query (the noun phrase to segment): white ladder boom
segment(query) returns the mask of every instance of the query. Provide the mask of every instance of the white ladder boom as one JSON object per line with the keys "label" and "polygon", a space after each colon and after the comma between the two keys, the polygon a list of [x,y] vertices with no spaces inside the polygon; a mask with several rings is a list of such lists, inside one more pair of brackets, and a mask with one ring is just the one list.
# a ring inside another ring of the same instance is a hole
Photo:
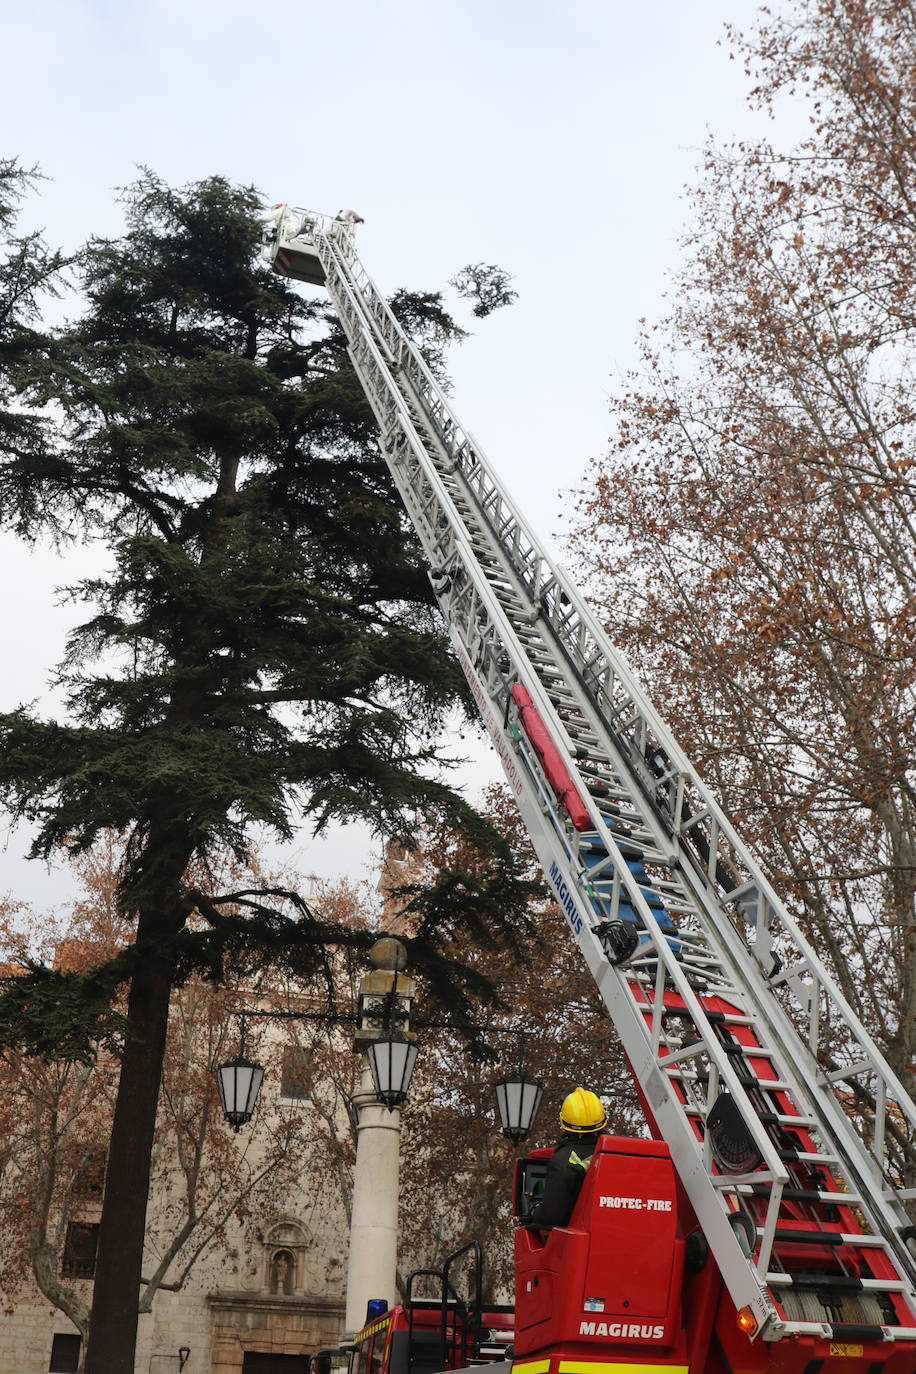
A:
{"label": "white ladder boom", "polygon": [[[431,580],[455,648],[551,888],[577,940],[626,1051],[648,1112],[662,1135],[737,1309],[749,1307],[765,1340],[809,1333],[843,1338],[844,1326],[870,1324],[891,1341],[916,1338],[916,1272],[906,1198],[889,1149],[916,1133],[916,1109],[911,1099],[562,568],[550,561],[355,255],[351,222],[279,206],[266,236],[265,255],[278,272],[326,286],[347,336],[351,359],[378,422],[387,463],[431,567]],[[802,1243],[830,1258],[830,1276],[801,1276],[790,1255]],[[844,1109],[851,1096],[867,1103],[872,1127],[864,1139]],[[838,1295],[820,1321],[817,1295],[831,1284]],[[830,1028],[830,1060],[820,1041],[824,1025]]]}

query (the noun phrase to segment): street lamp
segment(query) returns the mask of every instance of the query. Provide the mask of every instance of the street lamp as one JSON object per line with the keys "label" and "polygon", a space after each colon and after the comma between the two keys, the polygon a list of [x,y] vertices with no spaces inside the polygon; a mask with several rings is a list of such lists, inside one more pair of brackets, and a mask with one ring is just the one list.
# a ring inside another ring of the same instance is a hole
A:
{"label": "street lamp", "polygon": [[241,1020],[240,1051],[236,1057],[220,1065],[216,1073],[221,1104],[224,1115],[236,1132],[252,1118],[264,1076],[263,1067],[245,1057],[245,1016]]}
{"label": "street lamp", "polygon": [[264,1075],[264,1068],[243,1056],[239,1055],[217,1068],[217,1079],[223,1113],[236,1132],[252,1118]]}
{"label": "street lamp", "polygon": [[[252,1118],[264,1076],[264,1068],[245,1057],[246,1016],[283,1020],[316,1020],[341,1024],[353,1019],[357,1024],[353,1049],[365,1050],[376,1102],[392,1113],[406,1101],[418,1051],[412,1036],[406,1032],[413,986],[402,974],[407,954],[399,940],[386,935],[377,941],[368,955],[375,971],[362,979],[355,1015],[304,1011],[247,1011],[241,1014],[241,1042],[239,1055],[219,1066],[216,1072],[223,1114],[236,1131]],[[519,1037],[519,1070],[494,1084],[502,1134],[517,1144],[528,1138],[543,1095],[543,1085],[522,1071],[527,1032],[499,1026],[429,1020],[414,1023],[425,1028],[464,1029]],[[364,1095],[361,1106],[369,1104]]]}
{"label": "street lamp", "polygon": [[516,1144],[526,1139],[530,1133],[544,1090],[542,1083],[528,1077],[521,1070],[502,1079],[494,1084],[502,1134]]}
{"label": "street lamp", "polygon": [[414,1042],[398,1032],[387,1031],[384,1035],[369,1042],[366,1047],[370,1071],[377,1099],[391,1112],[405,1102],[418,1052]]}

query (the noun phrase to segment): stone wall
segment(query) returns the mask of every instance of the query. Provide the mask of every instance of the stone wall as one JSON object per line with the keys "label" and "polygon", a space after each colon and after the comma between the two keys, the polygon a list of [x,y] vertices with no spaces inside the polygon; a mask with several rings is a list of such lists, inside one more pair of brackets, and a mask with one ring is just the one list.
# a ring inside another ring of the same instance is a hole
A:
{"label": "stone wall", "polygon": [[5,1374],[47,1374],[54,1332],[73,1333],[75,1329],[65,1316],[47,1304],[18,1302],[12,1312],[4,1311],[0,1317],[0,1370]]}
{"label": "stone wall", "polygon": [[[242,1374],[245,1352],[305,1356],[338,1344],[343,1336],[344,1299],[305,1294],[253,1294],[249,1291],[228,1289],[207,1294],[201,1292],[159,1293],[152,1313],[140,1316],[135,1374],[177,1374],[181,1346],[191,1350],[183,1374]],[[69,1320],[48,1305],[23,1299],[13,1312],[0,1316],[0,1371],[4,1374],[47,1374],[54,1333],[76,1332]]]}

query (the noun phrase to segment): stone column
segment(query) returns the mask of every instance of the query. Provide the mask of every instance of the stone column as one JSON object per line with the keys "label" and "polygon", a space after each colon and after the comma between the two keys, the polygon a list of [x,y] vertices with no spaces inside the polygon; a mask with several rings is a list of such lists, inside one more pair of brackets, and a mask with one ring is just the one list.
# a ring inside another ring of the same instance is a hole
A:
{"label": "stone column", "polygon": [[[346,1327],[348,1340],[364,1326],[368,1299],[385,1298],[391,1307],[397,1299],[396,1284],[398,1221],[399,1163],[401,1119],[399,1110],[389,1111],[375,1100],[371,1074],[366,1063],[359,1089],[352,1101],[358,1124],[357,1150],[354,1177],[347,1278]],[[385,1035],[385,1016],[394,1013],[397,1030],[407,1033],[410,1002],[415,992],[415,983],[400,972],[406,966],[406,952],[401,942],[386,936],[375,943],[369,956],[374,968],[360,983],[360,1022],[354,1038],[354,1051],[364,1054],[368,1043]]]}

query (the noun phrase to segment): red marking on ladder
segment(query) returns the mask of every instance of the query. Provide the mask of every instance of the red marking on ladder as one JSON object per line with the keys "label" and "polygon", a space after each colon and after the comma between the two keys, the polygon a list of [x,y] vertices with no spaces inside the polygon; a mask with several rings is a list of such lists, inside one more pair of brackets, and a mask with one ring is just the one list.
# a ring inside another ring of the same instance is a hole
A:
{"label": "red marking on ladder", "polygon": [[514,684],[510,692],[518,708],[521,723],[541,762],[546,779],[569,815],[575,828],[580,831],[594,829],[593,823],[569,772],[526,688],[520,684]]}

